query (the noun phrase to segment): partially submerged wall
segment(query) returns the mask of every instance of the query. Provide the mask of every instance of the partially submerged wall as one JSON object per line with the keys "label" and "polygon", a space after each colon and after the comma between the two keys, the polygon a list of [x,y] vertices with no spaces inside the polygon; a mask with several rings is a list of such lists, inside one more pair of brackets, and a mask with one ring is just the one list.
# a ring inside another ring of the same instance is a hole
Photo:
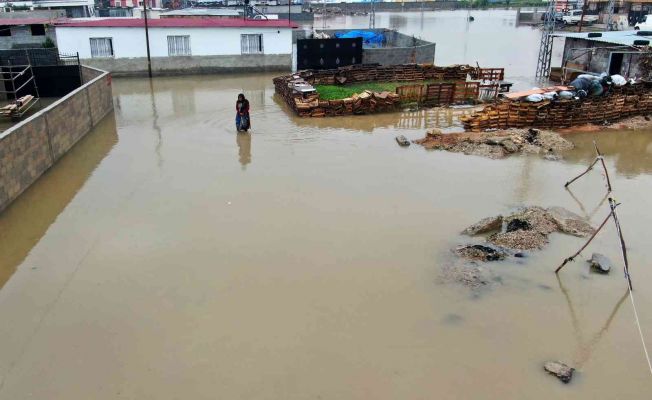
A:
{"label": "partially submerged wall", "polygon": [[[465,82],[468,75],[474,73],[475,69],[466,65],[440,67],[429,64],[407,64],[403,65],[385,66],[369,65],[361,66],[355,65],[332,70],[305,70],[292,75],[281,76],[274,79],[276,93],[301,117],[316,117],[374,113],[395,110],[402,100],[423,101],[431,105],[442,105],[467,101],[470,93],[477,99],[479,86],[476,81],[474,88],[469,86],[469,82]],[[367,91],[348,98],[332,100],[321,100],[318,93],[303,94],[295,89],[296,85],[301,82],[317,85],[347,84],[361,82],[420,82],[420,85],[409,85],[398,87],[396,93],[385,92],[379,93]],[[423,85],[423,82],[435,80],[442,82]]]}
{"label": "partially submerged wall", "polygon": [[552,129],[557,128],[565,128],[589,123],[600,124],[606,122],[613,122],[630,116],[645,115],[652,112],[652,83],[640,83],[612,88],[610,92],[602,96],[579,99],[533,102],[505,99],[487,107],[467,117],[461,117],[465,130],[479,132],[491,129],[501,129],[531,127]]}
{"label": "partially submerged wall", "polygon": [[[252,54],[250,55],[195,56],[161,57],[152,57],[152,70],[154,75],[192,74],[201,74],[231,72],[289,71],[292,65],[292,54]],[[110,72],[114,76],[141,76],[147,74],[148,70],[146,57],[139,57],[135,58],[92,58],[83,60],[84,64]]]}
{"label": "partially submerged wall", "polygon": [[106,72],[93,69],[84,66],[82,72],[85,84],[54,103],[0,134],[0,212],[5,208],[52,166],[113,109],[111,86],[111,76]]}

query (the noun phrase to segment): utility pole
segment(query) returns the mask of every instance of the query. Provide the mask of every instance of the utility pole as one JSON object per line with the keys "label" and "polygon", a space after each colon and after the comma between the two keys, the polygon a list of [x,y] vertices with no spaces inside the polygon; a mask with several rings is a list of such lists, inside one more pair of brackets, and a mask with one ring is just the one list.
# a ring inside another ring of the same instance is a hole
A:
{"label": "utility pole", "polygon": [[611,31],[614,30],[612,26],[612,21],[614,13],[615,1],[616,0],[609,0],[607,6],[607,14],[606,25],[607,31]]}
{"label": "utility pole", "polygon": [[539,52],[536,73],[535,77],[543,79],[548,78],[550,74],[552,50],[553,44],[553,36],[555,29],[556,0],[550,0],[544,17],[544,23],[542,27],[542,32]]}
{"label": "utility pole", "polygon": [[586,9],[588,4],[588,0],[583,0],[582,12],[578,27],[578,32],[581,32],[584,20],[585,12],[586,14]]}
{"label": "utility pole", "polygon": [[375,1],[373,0],[371,0],[370,3],[371,8],[370,9],[369,25],[369,29],[375,29]]}
{"label": "utility pole", "polygon": [[291,7],[292,1],[290,0],[288,0],[288,22],[290,26],[291,24]]}
{"label": "utility pole", "polygon": [[148,27],[147,4],[147,0],[143,0],[144,25],[145,27],[146,44],[147,56],[148,72],[149,78],[152,78],[151,59],[150,51],[149,36]]}

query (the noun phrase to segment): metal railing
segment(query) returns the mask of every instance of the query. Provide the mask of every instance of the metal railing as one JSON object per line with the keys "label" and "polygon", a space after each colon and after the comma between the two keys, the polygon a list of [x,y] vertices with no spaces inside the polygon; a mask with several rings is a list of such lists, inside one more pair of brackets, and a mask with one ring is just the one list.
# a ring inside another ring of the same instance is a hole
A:
{"label": "metal railing", "polygon": [[59,53],[58,48],[32,48],[30,49],[20,49],[0,50],[0,66],[19,65],[30,65],[36,67],[43,66],[80,65],[79,54],[71,54]]}

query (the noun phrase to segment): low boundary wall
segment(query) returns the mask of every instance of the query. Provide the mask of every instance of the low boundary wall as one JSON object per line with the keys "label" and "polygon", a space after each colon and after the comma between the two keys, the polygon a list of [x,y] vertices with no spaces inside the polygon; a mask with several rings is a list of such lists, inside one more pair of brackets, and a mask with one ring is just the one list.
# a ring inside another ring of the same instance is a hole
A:
{"label": "low boundary wall", "polygon": [[535,103],[522,100],[512,100],[504,99],[486,107],[482,110],[461,119],[467,131],[481,132],[490,129],[501,129],[531,127],[552,129],[557,128],[565,128],[589,123],[600,124],[605,122],[613,122],[623,118],[640,115],[646,115],[652,111],[652,83],[639,83],[620,87],[613,87],[610,92],[601,96],[567,100],[544,101]]}
{"label": "low boundary wall", "polygon": [[[275,90],[300,117],[315,117],[364,114],[396,110],[402,101],[415,101],[433,105],[443,105],[469,101],[469,97],[478,97],[479,83],[472,87],[466,82],[467,76],[476,74],[478,69],[465,65],[441,67],[430,64],[406,64],[390,66],[367,65],[343,67],[335,70],[305,70],[292,75],[281,76],[274,79]],[[396,93],[377,93],[366,91],[348,98],[333,100],[321,100],[317,92],[305,95],[295,89],[295,85],[303,82],[313,85],[343,85],[360,82],[405,82],[409,85],[397,87]],[[440,82],[422,85],[428,81],[438,81]]]}
{"label": "low boundary wall", "polygon": [[113,103],[111,85],[111,75],[107,72],[88,67],[82,66],[83,85],[62,98],[0,134],[0,211],[3,210],[46,171],[50,168],[113,109]]}
{"label": "low boundary wall", "polygon": [[[292,71],[292,54],[252,54],[250,55],[195,56],[161,57],[151,57],[152,74],[159,76],[181,74],[239,73],[244,72],[283,71]],[[98,58],[81,60],[84,64],[110,72],[114,76],[143,76],[148,73],[147,58],[142,56],[135,58]]]}

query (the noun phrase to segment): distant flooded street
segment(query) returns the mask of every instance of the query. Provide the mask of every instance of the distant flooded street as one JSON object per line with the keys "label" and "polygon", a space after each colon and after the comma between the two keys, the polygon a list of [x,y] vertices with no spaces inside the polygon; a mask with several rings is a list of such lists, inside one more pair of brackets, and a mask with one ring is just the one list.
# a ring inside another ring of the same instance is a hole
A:
{"label": "distant flooded street", "polygon": [[[465,110],[430,110],[357,117],[297,119],[274,94],[271,74],[235,75],[113,80],[115,112],[0,216],[0,399],[342,399],[646,399],[652,386],[629,302],[621,300],[626,293],[614,228],[609,226],[583,256],[598,249],[617,263],[610,275],[591,274],[583,257],[568,265],[558,277],[552,271],[585,241],[580,238],[552,233],[548,247],[523,259],[490,264],[497,284],[477,292],[438,280],[442,266],[451,261],[451,247],[471,241],[459,232],[479,219],[524,205],[563,206],[598,223],[606,216],[604,181],[598,169],[565,191],[563,183],[586,168],[594,158],[592,139],[602,147],[620,206],[619,213],[627,243],[643,332],[652,333],[652,271],[649,260],[649,230],[652,224],[652,131],[578,133],[567,137],[578,145],[560,161],[547,161],[538,156],[519,156],[498,160],[396,145],[395,134],[421,139],[429,126],[461,130],[455,114]],[[528,76],[531,55],[516,56],[507,64],[489,50],[469,40],[468,49],[457,49],[435,33],[438,63],[471,62],[477,53],[479,63],[507,66],[509,75]],[[241,91],[251,101],[252,133],[235,134],[234,102]],[[542,370],[543,361],[564,359],[579,369],[572,383],[565,386]],[[418,15],[404,14],[379,18],[407,29],[419,29]],[[482,17],[468,31],[481,36]]]}

